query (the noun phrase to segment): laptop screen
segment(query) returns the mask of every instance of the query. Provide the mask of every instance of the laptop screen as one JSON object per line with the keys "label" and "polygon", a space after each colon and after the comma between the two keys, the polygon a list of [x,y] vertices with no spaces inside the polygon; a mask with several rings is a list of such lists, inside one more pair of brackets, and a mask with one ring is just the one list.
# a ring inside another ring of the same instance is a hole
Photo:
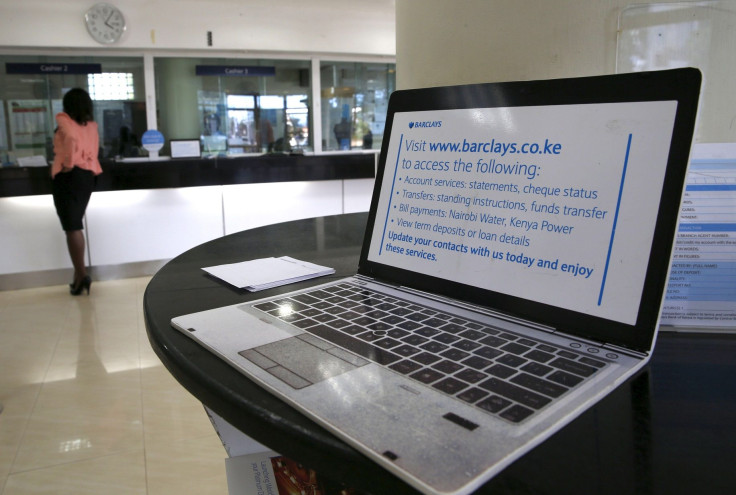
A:
{"label": "laptop screen", "polygon": [[[699,82],[698,71],[684,70],[563,80],[479,85],[397,92],[391,103],[361,266],[372,275],[421,290],[467,300],[541,324],[643,350],[651,344],[665,282],[689,152]],[[674,78],[690,81],[686,89],[662,91]]]}

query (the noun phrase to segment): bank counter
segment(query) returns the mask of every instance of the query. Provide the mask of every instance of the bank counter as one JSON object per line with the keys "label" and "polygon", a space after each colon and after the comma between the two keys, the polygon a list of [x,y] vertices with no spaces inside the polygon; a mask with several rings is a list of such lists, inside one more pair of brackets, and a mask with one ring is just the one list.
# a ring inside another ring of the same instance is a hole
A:
{"label": "bank counter", "polygon": [[[200,243],[242,230],[284,221],[316,216],[367,211],[373,186],[377,155],[375,151],[308,155],[273,154],[250,156],[185,159],[102,161],[103,174],[99,176],[85,217],[88,263],[96,279],[151,274],[167,260]],[[2,167],[0,171],[0,230],[4,238],[0,250],[0,290],[67,283],[71,267],[62,231],[53,206],[48,167]]]}

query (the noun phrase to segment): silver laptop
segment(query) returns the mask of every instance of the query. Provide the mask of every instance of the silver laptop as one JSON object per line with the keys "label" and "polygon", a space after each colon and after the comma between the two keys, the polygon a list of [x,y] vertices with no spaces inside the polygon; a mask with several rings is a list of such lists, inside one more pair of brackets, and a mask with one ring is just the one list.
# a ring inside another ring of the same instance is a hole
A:
{"label": "silver laptop", "polygon": [[279,296],[174,318],[171,324],[419,490],[429,494],[468,494],[627,380],[648,361],[655,339],[693,135],[701,77],[695,68],[582,78],[444,87],[398,91],[391,95],[372,203],[356,276]]}

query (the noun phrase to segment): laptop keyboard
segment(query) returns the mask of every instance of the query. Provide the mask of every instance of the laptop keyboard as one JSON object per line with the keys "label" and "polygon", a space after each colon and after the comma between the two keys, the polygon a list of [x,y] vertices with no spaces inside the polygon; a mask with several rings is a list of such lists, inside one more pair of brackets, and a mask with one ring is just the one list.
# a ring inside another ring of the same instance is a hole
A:
{"label": "laptop keyboard", "polygon": [[349,283],[338,285],[254,305],[259,310],[422,384],[429,386],[513,423],[521,422],[606,366],[605,362],[501,329],[386,295]]}

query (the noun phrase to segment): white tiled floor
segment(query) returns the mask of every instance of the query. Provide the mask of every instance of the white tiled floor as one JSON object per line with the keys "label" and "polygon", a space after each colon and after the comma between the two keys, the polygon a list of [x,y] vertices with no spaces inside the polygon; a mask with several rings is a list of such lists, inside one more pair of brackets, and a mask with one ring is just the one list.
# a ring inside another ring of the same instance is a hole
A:
{"label": "white tiled floor", "polygon": [[151,350],[145,331],[142,313],[142,296],[150,277],[93,283],[90,296],[71,297],[66,287],[59,286],[15,291],[0,291],[0,401],[5,405],[0,417],[0,495],[65,494],[227,494],[224,460],[227,456],[201,404],[175,381]]}

